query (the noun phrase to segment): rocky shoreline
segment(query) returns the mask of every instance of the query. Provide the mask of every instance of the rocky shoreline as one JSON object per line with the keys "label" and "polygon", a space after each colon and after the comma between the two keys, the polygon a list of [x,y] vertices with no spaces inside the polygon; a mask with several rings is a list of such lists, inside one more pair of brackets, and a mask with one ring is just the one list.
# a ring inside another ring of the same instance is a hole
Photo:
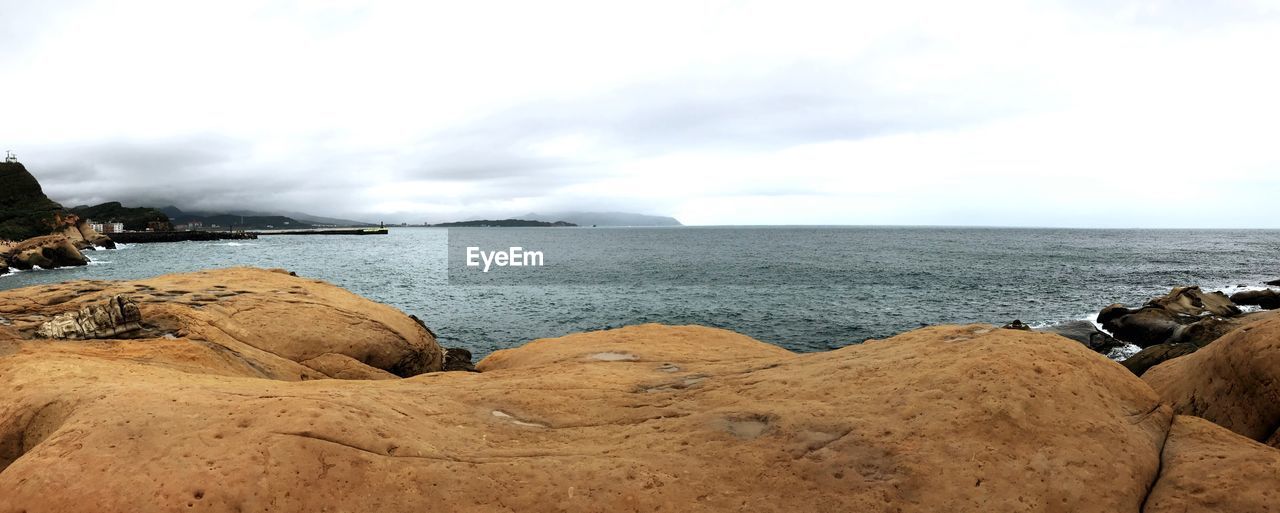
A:
{"label": "rocky shoreline", "polygon": [[643,325],[541,340],[490,355],[468,372],[469,353],[441,348],[424,322],[331,285],[280,271],[239,268],[118,282],[80,281],[0,292],[0,485],[0,512],[205,510],[452,511],[1268,511],[1280,482],[1280,316],[1273,312],[1244,314],[1225,296],[1182,287],[1137,309],[1109,306],[1100,320],[1119,339],[1156,348],[1189,344],[1198,350],[1138,372],[1099,354],[1109,342],[1081,326],[1063,335],[984,325],[930,327],[829,352],[797,354],[728,331],[695,326]]}

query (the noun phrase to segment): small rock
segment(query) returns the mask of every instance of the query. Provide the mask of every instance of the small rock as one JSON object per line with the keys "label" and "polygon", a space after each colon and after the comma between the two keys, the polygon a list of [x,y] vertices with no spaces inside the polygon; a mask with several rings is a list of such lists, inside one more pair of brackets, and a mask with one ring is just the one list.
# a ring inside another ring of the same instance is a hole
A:
{"label": "small rock", "polygon": [[1031,331],[1032,329],[1030,326],[1024,323],[1020,320],[1015,319],[1015,320],[1009,323],[1002,326],[1001,329],[1009,329],[1016,330]]}
{"label": "small rock", "polygon": [[468,350],[461,348],[446,348],[445,353],[442,371],[456,371],[479,372],[475,367],[472,361],[472,353]]}

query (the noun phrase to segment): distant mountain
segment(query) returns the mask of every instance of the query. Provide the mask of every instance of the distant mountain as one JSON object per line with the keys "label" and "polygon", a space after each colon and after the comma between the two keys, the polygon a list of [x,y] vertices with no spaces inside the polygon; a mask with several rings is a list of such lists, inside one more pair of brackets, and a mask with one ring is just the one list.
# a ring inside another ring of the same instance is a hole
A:
{"label": "distant mountain", "polygon": [[174,206],[168,206],[158,210],[169,216],[174,226],[190,224],[196,222],[201,223],[203,229],[272,229],[295,228],[314,228],[314,224],[300,221],[291,217],[276,215],[244,215],[228,213],[186,212]]}
{"label": "distant mountain", "polygon": [[477,220],[453,222],[442,223],[428,226],[437,227],[568,227],[577,226],[576,224],[560,221],[551,222],[531,220],[513,219],[505,219],[503,220]]}
{"label": "distant mountain", "polygon": [[124,207],[120,202],[109,202],[94,206],[80,205],[69,210],[82,219],[93,220],[99,222],[122,222],[126,230],[137,231],[144,231],[154,223],[166,226],[171,222],[168,215],[156,209],[144,207]]}
{"label": "distant mountain", "polygon": [[683,226],[675,217],[649,215],[620,212],[563,212],[547,214],[530,213],[522,218],[546,221],[552,221],[561,220],[581,226]]}
{"label": "distant mountain", "polygon": [[[177,215],[187,222],[194,220],[203,222],[207,219],[214,218],[221,221],[225,221],[233,217],[237,220],[243,216],[246,220],[253,219],[255,224],[269,224],[281,229],[280,223],[288,222],[289,227],[305,226],[318,227],[327,225],[345,227],[375,226],[376,224],[366,222],[335,218],[316,216],[300,212],[266,212],[246,210],[235,210],[223,212],[189,211],[183,211],[174,206],[170,206],[159,209],[173,217]],[[174,224],[181,224],[185,221],[175,220]]]}

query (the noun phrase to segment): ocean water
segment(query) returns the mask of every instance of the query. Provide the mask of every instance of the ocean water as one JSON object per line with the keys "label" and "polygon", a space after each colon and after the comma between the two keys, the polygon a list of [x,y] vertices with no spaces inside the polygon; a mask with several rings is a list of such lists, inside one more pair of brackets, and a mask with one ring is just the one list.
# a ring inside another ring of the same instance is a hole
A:
{"label": "ocean water", "polygon": [[[468,347],[478,356],[540,338],[639,323],[697,324],[727,328],[796,351],[825,351],[931,324],[1024,321],[1036,326],[1092,317],[1108,303],[1138,304],[1181,284],[1228,292],[1280,278],[1280,230],[1100,230],[889,227],[682,227],[678,228],[489,228],[471,229],[393,228],[387,236],[267,236],[257,240],[133,245],[90,253],[90,267],[22,272],[0,277],[0,290],[77,279],[134,279],[169,273],[242,265],[283,268],[333,283],[422,318],[448,346]],[[546,266],[481,273],[457,253],[464,244],[504,248],[508,242],[544,252]]]}

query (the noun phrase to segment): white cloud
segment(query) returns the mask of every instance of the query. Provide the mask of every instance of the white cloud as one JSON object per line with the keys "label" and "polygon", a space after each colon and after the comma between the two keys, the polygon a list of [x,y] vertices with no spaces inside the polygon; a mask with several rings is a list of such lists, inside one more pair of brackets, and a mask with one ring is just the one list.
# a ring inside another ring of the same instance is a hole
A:
{"label": "white cloud", "polygon": [[55,198],[70,203],[113,200],[174,201],[189,207],[300,210],[322,214],[441,220],[472,215],[601,208],[667,213],[692,223],[990,224],[1080,226],[1276,226],[1274,120],[1280,118],[1280,69],[1269,64],[1280,41],[1280,5],[1273,1],[1209,5],[1195,2],[645,2],[216,2],[128,1],[25,4],[8,9],[0,97],[4,103],[0,142],[17,150]]}

